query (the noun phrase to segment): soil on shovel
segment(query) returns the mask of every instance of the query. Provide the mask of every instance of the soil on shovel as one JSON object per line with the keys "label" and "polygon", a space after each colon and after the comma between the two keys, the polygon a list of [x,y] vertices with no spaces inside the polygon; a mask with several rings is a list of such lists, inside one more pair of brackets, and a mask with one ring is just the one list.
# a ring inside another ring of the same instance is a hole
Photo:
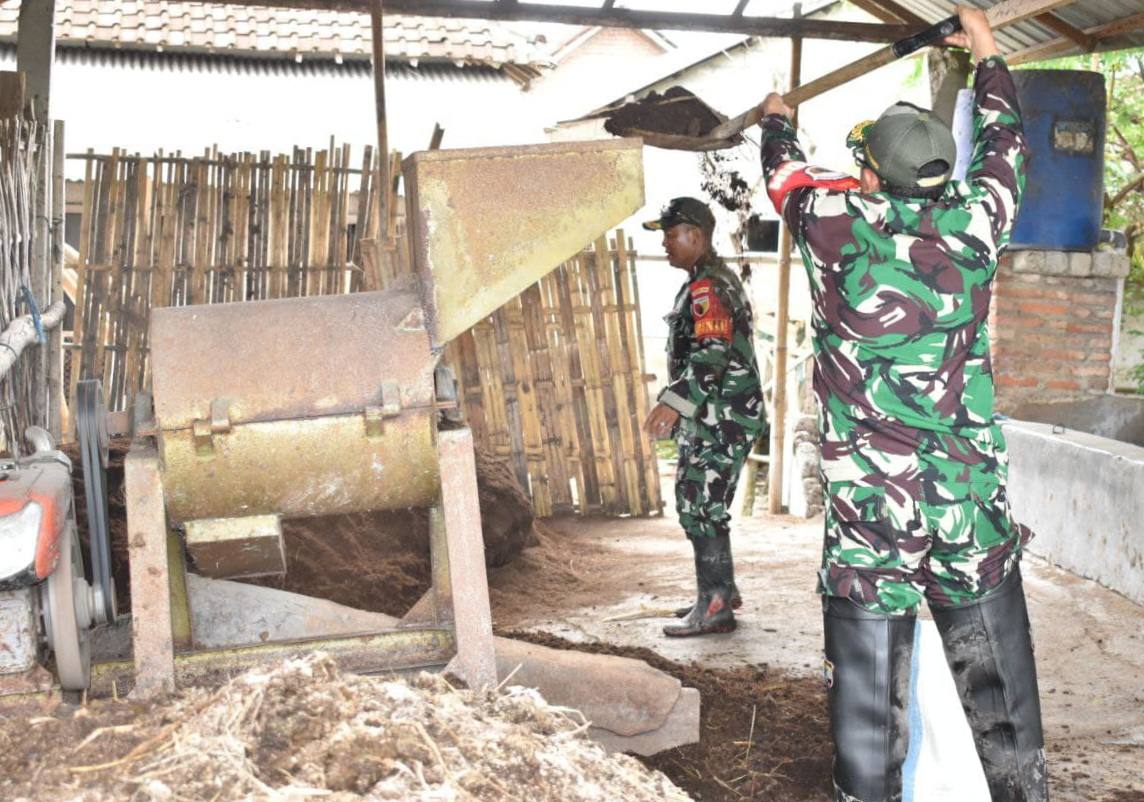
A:
{"label": "soil on shovel", "polygon": [[654,92],[635,102],[624,104],[611,113],[604,124],[605,130],[616,136],[625,136],[640,131],[674,134],[696,137],[705,135],[726,119],[692,93],[682,87],[676,86],[666,90],[662,95]]}

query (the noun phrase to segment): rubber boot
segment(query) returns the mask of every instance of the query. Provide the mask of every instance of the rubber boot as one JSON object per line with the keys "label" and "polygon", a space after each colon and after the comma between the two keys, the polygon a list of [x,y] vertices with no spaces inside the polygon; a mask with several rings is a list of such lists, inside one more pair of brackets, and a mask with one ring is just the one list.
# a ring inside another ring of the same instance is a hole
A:
{"label": "rubber boot", "polygon": [[670,637],[684,637],[731,632],[736,626],[731,604],[733,581],[729,534],[722,534],[711,537],[690,537],[694,552],[698,592],[697,599],[690,612],[679,624],[664,626],[664,634]]}
{"label": "rubber boot", "polygon": [[845,598],[823,597],[828,702],[835,753],[833,774],[836,802],[900,802],[902,795],[902,766],[908,749],[908,708],[910,673],[916,621],[916,615],[891,616],[870,612]]}
{"label": "rubber boot", "polygon": [[[730,546],[728,541],[727,554],[730,561],[731,584],[730,603],[732,610],[737,610],[741,608],[742,604],[742,599],[734,579],[734,571],[733,558],[730,552]],[[695,605],[693,605],[676,608],[673,612],[674,616],[678,618],[685,618],[690,615]]]}
{"label": "rubber boot", "polygon": [[973,603],[959,607],[931,609],[941,635],[947,660],[972,732],[993,802],[1045,802],[1048,798],[1044,745],[1034,654],[1020,570],[1015,570],[998,588]]}

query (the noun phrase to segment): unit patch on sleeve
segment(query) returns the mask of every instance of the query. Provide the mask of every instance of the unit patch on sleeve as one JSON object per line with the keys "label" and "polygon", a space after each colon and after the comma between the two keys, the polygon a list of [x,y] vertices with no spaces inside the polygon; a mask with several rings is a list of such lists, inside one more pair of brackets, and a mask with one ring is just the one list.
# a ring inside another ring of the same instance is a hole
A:
{"label": "unit patch on sleeve", "polygon": [[691,302],[691,310],[695,328],[695,338],[701,340],[714,338],[731,341],[733,328],[731,315],[715,291],[711,279],[702,279],[690,284]]}

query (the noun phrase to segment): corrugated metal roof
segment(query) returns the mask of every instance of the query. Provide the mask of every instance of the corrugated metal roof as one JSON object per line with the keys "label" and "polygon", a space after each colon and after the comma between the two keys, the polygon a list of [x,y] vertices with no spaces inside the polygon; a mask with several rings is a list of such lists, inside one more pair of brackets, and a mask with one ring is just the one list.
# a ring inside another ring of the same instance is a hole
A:
{"label": "corrugated metal roof", "polygon": [[[1094,39],[1095,50],[1117,50],[1144,46],[1144,2],[1140,0],[1076,0],[1050,12],[1062,21]],[[1050,58],[1086,52],[1086,47],[1067,38],[1034,18],[1014,25],[1007,26],[997,32],[996,39],[1003,53],[1017,63],[1044,58]],[[955,14],[956,0],[896,0],[899,5],[930,21],[936,21]],[[984,9],[996,4],[996,0],[961,0]]]}
{"label": "corrugated metal roof", "polygon": [[[59,0],[56,4],[56,33],[59,46],[101,46],[127,49],[238,53],[266,57],[322,57],[367,60],[371,53],[371,22],[365,13],[196,2],[155,2],[151,0]],[[499,22],[405,16],[386,16],[384,38],[387,60],[442,61],[469,64],[539,66],[546,63],[542,52],[529,39]],[[15,41],[20,0],[0,0],[0,41]]]}

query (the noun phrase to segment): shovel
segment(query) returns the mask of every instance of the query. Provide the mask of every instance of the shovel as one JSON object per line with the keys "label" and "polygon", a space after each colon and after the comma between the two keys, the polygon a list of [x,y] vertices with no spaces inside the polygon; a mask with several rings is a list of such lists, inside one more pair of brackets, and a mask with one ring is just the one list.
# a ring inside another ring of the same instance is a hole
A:
{"label": "shovel", "polygon": [[[728,148],[742,143],[742,131],[758,123],[764,116],[760,106],[755,106],[729,120],[682,87],[671,87],[662,96],[654,94],[641,100],[604,110],[606,131],[618,136],[641,137],[648,146],[677,150],[704,151]],[[783,96],[784,104],[793,107],[853,79],[944,39],[961,29],[959,18],[953,15],[912,36],[900,40],[861,59],[796,88]]]}

